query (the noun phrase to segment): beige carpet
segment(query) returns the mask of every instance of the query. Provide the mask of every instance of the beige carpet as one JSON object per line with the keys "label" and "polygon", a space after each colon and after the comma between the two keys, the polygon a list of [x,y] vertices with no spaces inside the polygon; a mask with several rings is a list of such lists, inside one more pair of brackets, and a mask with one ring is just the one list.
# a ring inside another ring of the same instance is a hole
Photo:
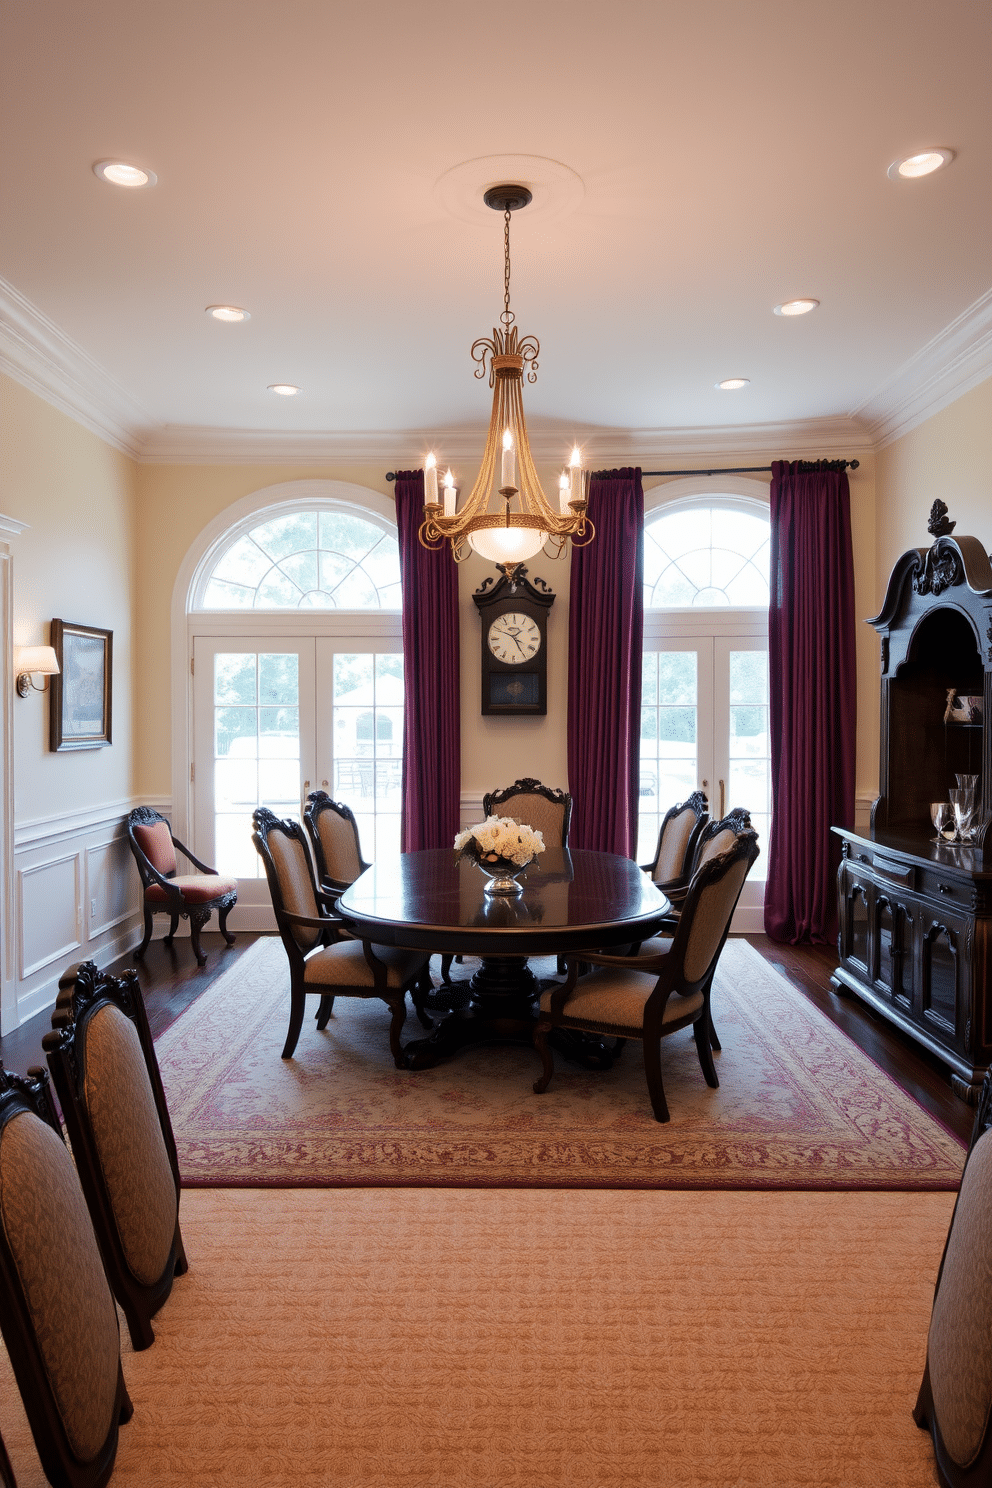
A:
{"label": "beige carpet", "polygon": [[[340,998],[325,1032],[315,1030],[316,998],[312,998],[294,1059],[280,1059],[288,1018],[288,964],[279,940],[259,941],[156,1042],[186,1184],[597,1186],[700,1188],[943,1189],[957,1187],[965,1150],[743,940],[728,941],[718,972],[712,1005],[724,1050],[715,1056],[721,1085],[715,1092],[705,1085],[689,1029],[663,1040],[664,1079],[673,1120],[660,1126],[650,1114],[639,1044],[630,1044],[610,1072],[589,1072],[560,1061],[547,1095],[531,1092],[540,1062],[529,1048],[499,1047],[464,1052],[440,1067],[416,1073],[395,1070],[387,1048],[388,1010],[379,1002]],[[411,1011],[403,1037],[416,1037],[421,1030]]]}
{"label": "beige carpet", "polygon": [[[158,1317],[153,1348],[123,1360],[136,1414],[124,1429],[112,1488],[289,1488],[300,1483],[350,1488],[822,1488],[933,1488],[930,1441],[910,1419],[922,1368],[933,1285],[953,1200],[950,1194],[863,1194],[327,1189],[193,1191],[183,1196],[182,1220],[191,1267]],[[0,1380],[0,1417],[21,1488],[42,1488],[43,1480],[9,1379]]]}

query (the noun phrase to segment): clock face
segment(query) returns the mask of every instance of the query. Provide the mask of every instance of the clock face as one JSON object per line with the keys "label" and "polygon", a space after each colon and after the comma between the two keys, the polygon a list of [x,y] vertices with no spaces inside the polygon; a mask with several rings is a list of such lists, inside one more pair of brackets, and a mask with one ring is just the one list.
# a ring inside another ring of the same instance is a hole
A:
{"label": "clock face", "polygon": [[529,616],[516,612],[507,612],[493,620],[488,631],[488,646],[495,658],[507,665],[518,665],[532,660],[537,654],[541,645],[541,634],[538,624]]}

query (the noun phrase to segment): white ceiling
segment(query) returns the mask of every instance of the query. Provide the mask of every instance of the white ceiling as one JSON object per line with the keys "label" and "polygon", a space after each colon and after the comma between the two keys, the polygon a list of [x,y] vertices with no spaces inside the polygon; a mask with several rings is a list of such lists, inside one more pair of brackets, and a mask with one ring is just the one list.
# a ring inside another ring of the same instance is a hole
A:
{"label": "white ceiling", "polygon": [[[493,179],[484,158],[507,152],[534,157],[535,206],[513,218],[513,305],[521,328],[541,338],[540,380],[524,394],[534,428],[662,449],[667,431],[794,423],[880,437],[992,371],[992,133],[989,120],[992,7],[987,0],[697,0],[614,0],[504,0],[504,4],[226,0],[90,0],[7,0],[1,28],[0,365],[118,430],[126,444],[154,455],[210,431],[269,431],[288,448],[323,438],[388,450],[395,430],[429,437],[485,423],[490,392],[472,377],[469,344],[491,330],[501,305],[501,219],[474,209],[474,183]],[[954,148],[956,160],[932,179],[893,183],[885,174],[892,159],[931,144]],[[128,193],[100,183],[91,165],[117,156],[157,172],[155,189]],[[220,326],[203,309],[219,301],[249,308],[250,323]],[[773,305],[802,294],[822,300],[810,317],[774,317]],[[732,374],[753,379],[743,393],[720,393],[713,383]],[[274,380],[300,384],[299,397],[281,400],[265,390]]]}

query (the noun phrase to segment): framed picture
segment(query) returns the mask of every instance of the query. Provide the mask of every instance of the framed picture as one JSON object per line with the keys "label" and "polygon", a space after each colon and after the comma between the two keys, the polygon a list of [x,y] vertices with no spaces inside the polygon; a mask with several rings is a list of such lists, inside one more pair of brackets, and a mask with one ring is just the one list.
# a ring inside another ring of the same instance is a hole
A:
{"label": "framed picture", "polygon": [[58,752],[103,747],[111,744],[113,631],[52,619],[50,631],[50,642],[56,653],[61,672],[50,679],[50,749]]}

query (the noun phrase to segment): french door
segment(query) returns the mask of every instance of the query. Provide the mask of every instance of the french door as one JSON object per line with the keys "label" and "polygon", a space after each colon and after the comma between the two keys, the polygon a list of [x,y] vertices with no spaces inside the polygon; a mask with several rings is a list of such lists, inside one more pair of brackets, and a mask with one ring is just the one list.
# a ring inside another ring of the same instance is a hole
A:
{"label": "french door", "polygon": [[706,791],[713,819],[740,805],[750,812],[762,851],[748,878],[734,921],[734,930],[761,931],[771,806],[768,713],[767,646],[763,624],[752,624],[753,634],[670,635],[646,634],[643,662],[638,861],[647,863],[653,856],[660,824],[668,808],[698,788]]}
{"label": "french door", "polygon": [[403,726],[403,675],[401,650],[384,638],[374,641],[375,649],[357,649],[354,640],[324,637],[194,636],[193,641],[193,844],[197,855],[239,881],[238,925],[263,929],[271,908],[262,865],[251,840],[253,810],[264,804],[279,816],[300,819],[307,791],[320,787],[353,808],[358,824],[365,859],[399,849]]}

